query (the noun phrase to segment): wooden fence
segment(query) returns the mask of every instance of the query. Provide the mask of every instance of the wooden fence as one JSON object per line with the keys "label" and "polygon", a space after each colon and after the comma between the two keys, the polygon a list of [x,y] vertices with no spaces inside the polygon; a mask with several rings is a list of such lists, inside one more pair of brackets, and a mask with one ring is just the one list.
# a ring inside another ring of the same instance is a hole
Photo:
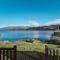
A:
{"label": "wooden fence", "polygon": [[60,52],[59,54],[59,48],[48,48],[48,46],[45,46],[45,60],[60,60],[60,54],[59,56]]}
{"label": "wooden fence", "polygon": [[16,46],[12,47],[14,48],[0,48],[0,60],[16,60]]}
{"label": "wooden fence", "polygon": [[[31,60],[41,60],[41,58],[39,58],[32,56],[31,55],[27,53],[21,52],[19,53],[18,51],[19,55],[16,54],[16,46],[12,47],[14,48],[0,48],[0,60],[17,60],[16,58],[16,57],[19,58],[20,57],[20,59],[18,59],[19,60],[21,59],[22,60],[28,60],[26,59]],[[60,54],[59,56],[60,52],[59,54],[59,48],[48,48],[48,46],[45,46],[45,60],[60,60]],[[32,51],[32,53],[33,53],[33,52]],[[24,58],[25,59],[23,59],[23,58]]]}

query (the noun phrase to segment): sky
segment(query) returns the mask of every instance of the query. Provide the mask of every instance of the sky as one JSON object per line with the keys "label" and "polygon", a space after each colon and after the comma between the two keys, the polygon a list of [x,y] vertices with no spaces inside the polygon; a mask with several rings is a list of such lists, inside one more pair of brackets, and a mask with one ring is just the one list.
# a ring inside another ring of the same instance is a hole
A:
{"label": "sky", "polygon": [[0,0],[0,27],[9,26],[27,26],[36,25],[34,26],[43,25],[57,24],[60,24],[60,0]]}

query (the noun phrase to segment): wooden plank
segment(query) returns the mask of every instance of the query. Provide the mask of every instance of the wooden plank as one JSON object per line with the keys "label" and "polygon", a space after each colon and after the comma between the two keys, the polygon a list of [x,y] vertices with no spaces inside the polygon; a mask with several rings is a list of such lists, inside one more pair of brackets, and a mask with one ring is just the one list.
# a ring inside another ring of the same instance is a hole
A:
{"label": "wooden plank", "polygon": [[1,60],[1,49],[0,51],[0,60]]}
{"label": "wooden plank", "polygon": [[8,51],[10,52],[10,60],[13,60],[12,50]]}
{"label": "wooden plank", "polygon": [[59,60],[59,52],[60,51],[56,50],[56,60]]}
{"label": "wooden plank", "polygon": [[18,47],[14,46],[14,60],[16,60],[16,56],[17,58],[16,54],[17,56],[16,52],[16,48]]}
{"label": "wooden plank", "polygon": [[0,48],[0,50],[14,50],[14,48]]}
{"label": "wooden plank", "polygon": [[53,48],[53,60],[55,60],[55,50]]}
{"label": "wooden plank", "polygon": [[48,46],[45,45],[45,60],[48,60]]}
{"label": "wooden plank", "polygon": [[8,54],[9,56],[9,51],[7,49],[6,52],[6,60],[10,59],[9,58],[9,57]]}
{"label": "wooden plank", "polygon": [[52,60],[52,52],[50,48],[50,53],[49,60]]}
{"label": "wooden plank", "polygon": [[5,50],[3,50],[3,60],[5,60]]}

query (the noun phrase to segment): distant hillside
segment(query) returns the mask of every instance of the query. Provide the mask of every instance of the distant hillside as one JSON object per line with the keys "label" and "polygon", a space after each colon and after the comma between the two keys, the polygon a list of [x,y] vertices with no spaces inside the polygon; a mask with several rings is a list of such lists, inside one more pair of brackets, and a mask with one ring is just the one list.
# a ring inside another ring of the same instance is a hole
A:
{"label": "distant hillside", "polygon": [[60,25],[52,25],[48,26],[43,26],[35,27],[23,26],[11,26],[0,28],[0,30],[55,30],[60,29]]}
{"label": "distant hillside", "polygon": [[29,28],[28,26],[10,26],[6,27],[0,28],[0,30],[25,30]]}
{"label": "distant hillside", "polygon": [[45,26],[35,27],[31,27],[27,30],[55,30],[60,29],[60,25],[51,25],[49,26]]}

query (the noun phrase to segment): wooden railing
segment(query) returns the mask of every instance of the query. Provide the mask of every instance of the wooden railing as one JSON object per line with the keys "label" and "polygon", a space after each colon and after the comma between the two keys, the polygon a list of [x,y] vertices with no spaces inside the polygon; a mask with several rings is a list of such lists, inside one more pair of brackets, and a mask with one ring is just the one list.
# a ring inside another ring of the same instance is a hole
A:
{"label": "wooden railing", "polygon": [[59,49],[57,48],[48,48],[48,46],[45,46],[45,60],[60,60]]}
{"label": "wooden railing", "polygon": [[[0,48],[0,60],[18,60],[16,59],[16,56],[18,59],[20,57],[24,58],[24,60],[26,60],[28,58],[28,60],[41,60],[41,58],[36,58],[36,57],[32,56],[30,54],[24,53],[23,52],[20,52],[20,54],[19,55],[16,54],[16,46],[13,47],[13,48]],[[59,53],[59,49],[58,48],[50,48],[47,45],[45,45],[45,60],[60,60],[60,55],[59,55],[60,53]],[[22,58],[21,60],[23,60]],[[25,55],[25,58],[24,58]],[[25,58],[26,58],[26,59]],[[19,60],[20,60],[20,59]]]}
{"label": "wooden railing", "polygon": [[12,47],[14,48],[0,48],[0,60],[16,60],[16,46]]}

